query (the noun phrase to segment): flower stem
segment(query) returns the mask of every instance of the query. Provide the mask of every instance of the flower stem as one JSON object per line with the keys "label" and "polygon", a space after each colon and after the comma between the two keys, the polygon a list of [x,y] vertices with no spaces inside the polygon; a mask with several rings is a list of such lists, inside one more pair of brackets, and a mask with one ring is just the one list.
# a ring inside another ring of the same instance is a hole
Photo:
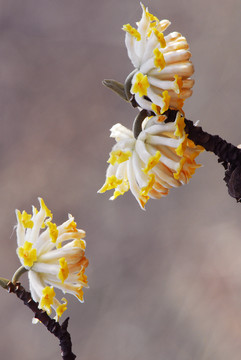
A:
{"label": "flower stem", "polygon": [[142,123],[145,118],[149,116],[150,116],[150,112],[144,109],[140,111],[136,117],[133,123],[133,127],[132,128],[135,139],[137,139],[138,136],[142,130]]}
{"label": "flower stem", "polygon": [[24,266],[20,266],[22,267],[19,267],[13,275],[12,279],[12,283],[15,285],[21,276],[23,274],[28,271]]}

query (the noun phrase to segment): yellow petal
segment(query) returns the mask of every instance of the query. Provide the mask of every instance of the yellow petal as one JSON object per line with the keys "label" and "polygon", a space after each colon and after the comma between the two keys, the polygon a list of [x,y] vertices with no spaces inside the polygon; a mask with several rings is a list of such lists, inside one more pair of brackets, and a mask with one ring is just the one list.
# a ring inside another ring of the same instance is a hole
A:
{"label": "yellow petal", "polygon": [[17,211],[17,215],[19,223],[21,223],[24,227],[25,228],[32,228],[33,226],[33,221],[31,220],[32,216],[31,214],[28,214],[25,210],[21,213],[18,209]]}
{"label": "yellow petal", "polygon": [[126,161],[131,157],[132,153],[129,151],[124,152],[121,150],[115,150],[110,153],[110,157],[107,162],[111,164],[112,165],[114,165],[116,162],[120,164],[121,163]]}
{"label": "yellow petal", "polygon": [[59,259],[60,269],[58,274],[58,278],[62,281],[63,284],[64,280],[66,280],[69,274],[69,271],[66,259],[63,257]]}
{"label": "yellow petal", "polygon": [[136,75],[135,82],[132,86],[131,91],[133,93],[139,93],[139,95],[140,97],[148,95],[147,94],[147,90],[150,85],[148,81],[147,75],[144,76],[142,73],[139,73]]}
{"label": "yellow petal", "polygon": [[49,231],[50,237],[52,242],[55,243],[57,239],[58,235],[58,231],[57,226],[56,224],[51,222],[52,221],[49,221],[45,224],[49,227]]}
{"label": "yellow petal", "polygon": [[151,191],[155,182],[155,176],[154,174],[150,174],[149,176],[149,180],[147,186],[141,188],[140,195],[143,196],[148,196],[149,191]]}
{"label": "yellow petal", "polygon": [[164,57],[161,51],[157,48],[155,48],[153,52],[155,56],[154,59],[154,64],[158,69],[159,67],[159,71],[161,71],[165,66],[166,65]]}
{"label": "yellow petal", "polygon": [[180,92],[182,88],[183,83],[182,78],[182,77],[178,75],[174,75],[175,80],[174,83],[174,91],[178,94],[180,94]]}
{"label": "yellow petal", "polygon": [[178,112],[177,117],[175,122],[176,130],[174,134],[175,136],[182,137],[184,134],[184,129],[186,125],[184,119],[184,117],[180,114],[182,113]]}
{"label": "yellow petal", "polygon": [[157,38],[160,44],[161,48],[165,48],[166,46],[166,42],[164,36],[165,35],[161,32],[159,32],[156,28],[153,28],[153,31]]}
{"label": "yellow petal", "polygon": [[27,241],[25,241],[23,247],[19,247],[17,251],[20,258],[22,258],[24,263],[24,266],[31,267],[33,264],[37,259],[37,250],[34,248],[32,248],[33,244]]}
{"label": "yellow petal", "polygon": [[67,305],[68,303],[66,299],[64,298],[62,298],[62,301],[64,301],[63,304],[61,304],[56,308],[57,322],[60,316],[61,317],[63,313],[67,310]]}
{"label": "yellow petal", "polygon": [[136,38],[137,41],[140,41],[141,40],[141,36],[139,32],[133,27],[129,24],[126,24],[125,26],[124,24],[122,29],[127,32],[131,35]]}
{"label": "yellow petal", "polygon": [[117,186],[121,184],[123,180],[122,179],[118,179],[115,175],[113,175],[107,178],[105,183],[102,188],[97,192],[102,193],[103,193],[108,190],[110,190],[117,187]]}
{"label": "yellow petal", "polygon": [[148,161],[148,163],[144,169],[143,170],[144,173],[146,174],[159,162],[161,155],[160,151],[157,151],[155,155],[150,157]]}
{"label": "yellow petal", "polygon": [[42,210],[43,208],[46,214],[46,217],[48,217],[52,219],[52,215],[53,216],[51,212],[48,208],[44,202],[44,201],[41,197],[40,199],[40,203]]}
{"label": "yellow petal", "polygon": [[46,286],[43,290],[42,292],[42,296],[40,302],[40,308],[45,310],[49,315],[51,312],[51,305],[53,304],[53,300],[55,296],[55,293],[53,287]]}
{"label": "yellow petal", "polygon": [[163,91],[162,95],[162,99],[164,103],[163,108],[162,106],[161,114],[162,114],[166,111],[168,110],[170,102],[171,97],[166,89],[165,91]]}

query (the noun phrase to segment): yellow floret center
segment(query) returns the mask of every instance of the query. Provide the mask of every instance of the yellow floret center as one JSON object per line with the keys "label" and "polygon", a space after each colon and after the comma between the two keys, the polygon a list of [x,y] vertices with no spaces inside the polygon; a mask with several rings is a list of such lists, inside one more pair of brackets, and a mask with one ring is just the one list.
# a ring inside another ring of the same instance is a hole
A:
{"label": "yellow floret center", "polygon": [[163,91],[162,95],[162,99],[164,104],[162,108],[161,113],[162,114],[166,111],[168,110],[170,102],[171,97],[166,89],[165,91]]}
{"label": "yellow floret center", "polygon": [[184,119],[185,118],[181,115],[180,111],[177,116],[177,118],[175,122],[175,125],[176,129],[174,135],[180,137],[182,137],[184,132],[184,129],[186,125]]}
{"label": "yellow floret center", "polygon": [[159,67],[159,71],[162,71],[160,70],[164,69],[165,65],[166,65],[164,57],[161,51],[157,48],[156,47],[153,51],[154,55],[154,64],[158,69]]}
{"label": "yellow floret center", "polygon": [[77,288],[75,292],[76,297],[77,297],[82,303],[84,299],[83,296],[84,294],[82,288],[84,287],[80,286],[82,287]]}
{"label": "yellow floret center", "polygon": [[157,38],[160,44],[161,48],[165,48],[166,46],[166,42],[164,36],[164,34],[156,29],[157,28],[153,28],[153,31]]}
{"label": "yellow floret center", "polygon": [[156,25],[156,23],[159,23],[159,19],[148,11],[149,10],[145,10],[147,16],[150,22],[154,22],[155,24],[152,25]]}
{"label": "yellow floret center", "polygon": [[48,208],[44,202],[45,201],[41,198],[40,200],[41,208],[44,209],[45,213],[46,213],[46,217],[48,217],[52,219],[53,216],[51,212]]}
{"label": "yellow floret center", "polygon": [[[70,232],[76,232],[77,230],[77,225],[73,217],[73,219],[68,225],[66,228],[67,231]],[[70,214],[69,216],[71,216]]]}
{"label": "yellow floret center", "polygon": [[130,186],[129,185],[129,181],[126,179],[125,181],[124,179],[121,185],[122,186],[118,186],[118,189],[114,191],[114,193],[112,197],[110,198],[113,200],[117,198],[118,196],[122,195],[129,190]]}
{"label": "yellow floret center", "polygon": [[[162,98],[164,102],[164,107],[163,105],[162,110],[160,106],[159,106],[153,103],[152,103],[151,107],[153,111],[154,111],[156,115],[158,115],[157,121],[161,123],[161,122],[165,121],[167,117],[164,115],[160,115],[163,114],[169,107],[170,97],[167,90],[162,93]],[[167,94],[163,94],[166,92],[167,92]]]}
{"label": "yellow floret center", "polygon": [[101,189],[99,191],[100,193],[104,193],[105,191],[110,190],[117,187],[117,186],[121,184],[123,180],[122,179],[118,179],[115,175],[113,175],[107,178],[105,183]]}
{"label": "yellow floret center", "polygon": [[148,95],[147,94],[147,90],[150,85],[148,81],[147,75],[143,75],[142,73],[139,73],[136,75],[135,82],[132,87],[131,90],[132,93],[139,93],[139,95],[140,97]]}
{"label": "yellow floret center", "polygon": [[32,216],[33,215],[29,214],[24,210],[22,213],[18,210],[17,214],[19,223],[21,223],[24,227],[25,228],[32,228],[34,223],[33,223],[32,219],[31,221]]}
{"label": "yellow floret center", "polygon": [[111,164],[112,165],[114,165],[116,162],[120,164],[120,163],[124,162],[130,158],[132,154],[131,153],[130,151],[123,152],[122,150],[115,150],[110,153],[110,157],[107,162]]}
{"label": "yellow floret center", "polygon": [[78,279],[82,284],[87,285],[88,283],[87,276],[88,275],[84,274],[84,270],[86,269],[83,270],[78,273]]}
{"label": "yellow floret center", "polygon": [[49,221],[46,223],[49,228],[49,232],[50,236],[52,242],[55,243],[58,237],[58,231],[57,226],[56,224]]}
{"label": "yellow floret center", "polygon": [[180,175],[181,172],[186,161],[186,159],[187,158],[183,157],[180,162],[177,170],[176,173],[173,174],[174,178],[177,180],[179,179]]}
{"label": "yellow floret center", "polygon": [[148,183],[147,186],[143,187],[142,188],[140,192],[140,195],[143,196],[148,196],[149,191],[151,191],[155,182],[155,176],[154,174],[150,174],[149,177]]}
{"label": "yellow floret center", "polygon": [[72,246],[75,247],[82,248],[80,249],[85,250],[86,246],[85,241],[80,239],[76,239],[72,242]]}
{"label": "yellow floret center", "polygon": [[149,196],[142,195],[139,199],[140,202],[142,207],[144,208],[147,202],[150,198]]}
{"label": "yellow floret center", "polygon": [[126,24],[125,26],[124,24],[122,29],[127,32],[132,36],[136,38],[137,41],[140,41],[141,39],[141,34],[133,27],[129,24]]}
{"label": "yellow floret center", "polygon": [[37,259],[37,250],[34,248],[32,248],[33,244],[27,241],[25,241],[24,246],[18,248],[18,253],[19,257],[23,259],[24,265],[24,266],[31,267],[33,264]]}
{"label": "yellow floret center", "polygon": [[183,84],[182,77],[178,75],[174,75],[175,80],[174,83],[174,91],[178,94],[180,94],[180,92],[182,88]]}
{"label": "yellow floret center", "polygon": [[63,284],[64,282],[67,278],[69,274],[69,271],[66,259],[63,257],[59,259],[59,263],[60,267],[58,275],[58,277],[61,281]]}
{"label": "yellow floret center", "polygon": [[53,300],[55,296],[55,293],[53,287],[46,286],[42,291],[42,296],[40,302],[40,308],[44,310],[49,314],[51,313],[51,305],[53,304]]}
{"label": "yellow floret center", "polygon": [[156,166],[160,159],[161,155],[160,151],[157,151],[155,155],[150,157],[146,166],[143,170],[143,171],[146,175],[154,166]]}
{"label": "yellow floret center", "polygon": [[64,298],[62,298],[62,301],[64,301],[62,305],[61,303],[56,309],[57,321],[58,319],[58,318],[62,316],[62,315],[67,309],[67,305],[68,303],[66,299]]}
{"label": "yellow floret center", "polygon": [[186,133],[185,137],[178,147],[177,147],[175,151],[178,156],[183,156],[184,153],[186,149],[187,145],[187,139],[188,135]]}

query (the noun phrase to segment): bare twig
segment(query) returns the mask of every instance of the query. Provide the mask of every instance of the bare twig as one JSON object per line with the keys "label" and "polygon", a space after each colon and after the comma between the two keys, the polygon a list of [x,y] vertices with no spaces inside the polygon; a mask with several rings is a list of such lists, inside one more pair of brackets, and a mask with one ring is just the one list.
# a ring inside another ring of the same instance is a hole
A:
{"label": "bare twig", "polygon": [[[223,139],[217,135],[212,135],[206,132],[199,126],[195,126],[191,120],[184,119],[186,124],[185,131],[188,135],[188,138],[192,140],[196,145],[200,145],[207,151],[213,152],[218,158],[218,162],[219,162],[224,166],[225,170],[225,175],[224,180],[228,188],[229,195],[237,200],[237,202],[241,202],[241,149],[235,146]],[[164,122],[170,122],[175,121],[176,113],[177,111],[173,110],[169,110],[165,113],[168,118]]]}
{"label": "bare twig", "polygon": [[55,336],[60,340],[61,354],[63,360],[73,360],[77,357],[72,352],[72,346],[70,334],[67,330],[69,318],[66,319],[61,325],[53,319],[50,318],[46,312],[38,308],[39,304],[32,299],[31,294],[24,289],[22,285],[18,282],[15,284],[9,282],[6,288],[9,293],[15,293],[19,299],[23,301],[26,306],[32,310],[36,319],[40,320],[43,325]]}

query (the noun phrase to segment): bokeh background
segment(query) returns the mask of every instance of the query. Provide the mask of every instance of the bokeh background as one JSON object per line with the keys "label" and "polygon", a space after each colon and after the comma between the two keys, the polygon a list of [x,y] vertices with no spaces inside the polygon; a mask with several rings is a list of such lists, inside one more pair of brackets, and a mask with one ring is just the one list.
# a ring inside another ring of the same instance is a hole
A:
{"label": "bokeh background", "polygon": [[[103,78],[113,78],[123,81],[132,68],[125,49],[122,25],[128,23],[135,24],[141,17],[141,8],[138,0],[40,0],[0,0],[0,9],[0,209],[1,250],[0,257],[0,276],[10,277],[20,264],[16,255],[15,208],[30,211],[32,204],[38,206],[37,197],[42,196],[54,214],[54,220],[58,225],[65,220],[69,212],[75,216],[78,226],[87,232],[87,255],[91,261],[88,270],[90,289],[85,291],[85,303],[81,304],[74,298],[69,297],[70,332],[72,336],[73,350],[80,360],[221,360],[241,358],[241,235],[240,206],[229,196],[222,180],[224,173],[213,154],[203,153],[198,160],[205,166],[198,170],[188,185],[171,191],[167,198],[149,201],[143,212],[130,192],[112,202],[108,200],[110,194],[99,195],[95,192],[104,184],[107,156],[114,142],[109,137],[109,127],[118,122],[130,127],[137,112],[100,84]],[[192,53],[196,82],[192,98],[187,100],[184,108],[187,118],[200,121],[206,132],[217,133],[236,145],[241,144],[240,101],[240,59],[241,53],[240,28],[241,0],[151,0],[144,3],[158,18],[168,18],[173,24],[167,31],[179,31],[188,39]],[[1,313],[0,359],[39,360],[61,358],[57,339],[50,335],[42,325],[31,325],[32,313],[14,296],[0,290]],[[22,283],[27,285],[26,275]]]}

